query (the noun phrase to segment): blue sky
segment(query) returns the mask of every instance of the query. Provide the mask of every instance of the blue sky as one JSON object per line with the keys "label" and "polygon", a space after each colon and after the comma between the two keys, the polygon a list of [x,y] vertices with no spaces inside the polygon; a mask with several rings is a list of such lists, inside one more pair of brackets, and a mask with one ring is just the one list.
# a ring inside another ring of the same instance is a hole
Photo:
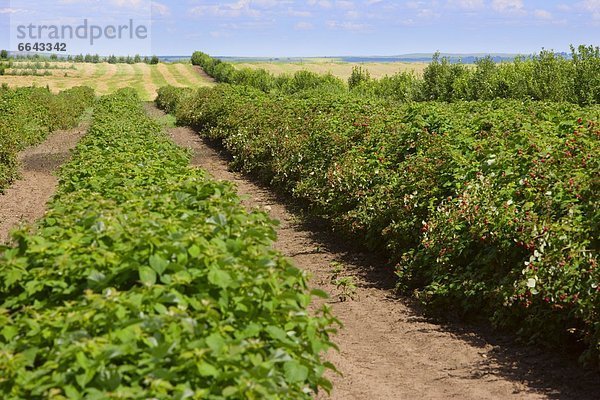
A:
{"label": "blue sky", "polygon": [[[70,23],[86,17],[93,17],[106,22],[133,19],[152,22],[151,52],[161,55],[187,55],[197,49],[216,55],[247,56],[322,56],[345,55],[390,55],[437,51],[456,53],[489,52],[528,53],[537,52],[543,47],[567,52],[569,44],[600,44],[600,0],[328,0],[177,0],[61,0],[44,2],[29,0],[0,0],[0,47],[10,47],[11,21],[66,21]],[[93,52],[138,53],[145,46],[120,41],[108,43],[112,46],[89,48]]]}

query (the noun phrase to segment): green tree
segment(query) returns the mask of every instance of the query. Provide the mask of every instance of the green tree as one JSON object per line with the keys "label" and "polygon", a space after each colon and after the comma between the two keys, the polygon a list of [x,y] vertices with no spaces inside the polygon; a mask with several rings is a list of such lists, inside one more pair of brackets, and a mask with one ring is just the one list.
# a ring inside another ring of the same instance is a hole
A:
{"label": "green tree", "polygon": [[348,85],[351,90],[362,85],[363,84],[367,84],[371,79],[370,74],[368,70],[364,69],[360,66],[354,66],[351,75],[348,80]]}

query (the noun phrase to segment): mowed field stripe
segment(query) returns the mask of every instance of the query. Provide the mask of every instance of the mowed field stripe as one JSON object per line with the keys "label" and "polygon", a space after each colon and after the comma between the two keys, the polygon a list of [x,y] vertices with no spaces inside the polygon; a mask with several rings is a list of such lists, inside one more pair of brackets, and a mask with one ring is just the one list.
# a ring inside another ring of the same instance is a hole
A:
{"label": "mowed field stripe", "polygon": [[169,69],[166,65],[161,63],[162,64],[158,64],[157,68],[159,73],[163,76],[165,81],[170,85],[175,86],[186,86],[183,84],[178,82]]}
{"label": "mowed field stripe", "polygon": [[145,100],[150,101],[155,99],[157,95],[157,87],[152,78],[151,67],[146,64],[141,63],[139,64],[135,64],[136,76],[141,74],[141,81],[137,83],[141,86],[138,89],[136,84],[136,89],[143,92],[142,98]]}
{"label": "mowed field stripe", "polygon": [[178,63],[168,64],[166,66],[177,81],[185,86],[190,87],[197,85],[194,81],[194,79],[185,73],[185,65]]}
{"label": "mowed field stripe", "polygon": [[155,85],[159,88],[165,86],[169,85],[168,84],[164,77],[159,71],[157,66],[155,65],[151,65],[150,68],[152,80]]}
{"label": "mowed field stripe", "polygon": [[208,86],[212,84],[206,80],[198,73],[196,71],[192,65],[186,64],[176,64],[176,67],[180,73],[184,76],[190,81],[192,86]]}
{"label": "mowed field stripe", "polygon": [[110,82],[114,79],[118,69],[117,65],[113,64],[106,64],[106,68],[105,73],[98,78],[97,83],[93,88],[98,92],[96,93],[101,95],[108,94],[110,90],[109,87]]}
{"label": "mowed field stripe", "polygon": [[116,79],[114,81],[114,86],[108,85],[111,89],[111,93],[119,89],[126,87],[131,87],[134,85],[134,81],[141,77],[135,76],[135,68],[130,64],[119,64],[119,67]]}

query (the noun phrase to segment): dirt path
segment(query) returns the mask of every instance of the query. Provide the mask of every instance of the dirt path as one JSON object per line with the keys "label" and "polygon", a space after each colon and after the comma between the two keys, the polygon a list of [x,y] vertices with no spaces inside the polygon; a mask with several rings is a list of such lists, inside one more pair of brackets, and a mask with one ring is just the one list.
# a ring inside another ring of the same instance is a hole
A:
{"label": "dirt path", "polygon": [[37,146],[25,150],[18,155],[22,166],[21,172],[22,178],[14,183],[2,196],[0,193],[0,243],[4,243],[8,239],[10,230],[16,227],[21,223],[31,223],[44,216],[46,209],[46,205],[55,192],[59,180],[53,173],[70,157],[70,151],[84,134],[87,126],[81,124],[78,128],[66,131],[59,131],[50,135],[47,140]]}
{"label": "dirt path", "polygon": [[[392,276],[380,272],[385,269],[375,257],[353,253],[332,238],[329,232],[306,228],[298,221],[298,217],[268,190],[254,183],[245,176],[230,172],[227,166],[227,160],[189,128],[173,128],[168,132],[177,144],[193,149],[192,164],[210,172],[215,178],[235,182],[247,208],[268,209],[272,217],[281,221],[276,248],[292,260],[296,265],[312,274],[312,285],[328,291],[334,300],[339,292],[331,283],[333,264],[341,266],[343,276],[352,276],[358,286],[354,300],[332,303],[334,313],[345,325],[334,340],[342,351],[329,353],[328,358],[343,372],[343,377],[333,376],[334,391],[330,399],[339,400],[442,399],[597,399],[600,382],[596,374],[586,374],[574,363],[540,351],[519,347],[506,338],[491,334],[480,328],[471,328],[459,325],[445,326],[425,320],[407,300],[394,296],[389,283],[394,281]],[[161,115],[161,111],[149,106],[151,114]],[[324,394],[319,399],[329,399]]]}

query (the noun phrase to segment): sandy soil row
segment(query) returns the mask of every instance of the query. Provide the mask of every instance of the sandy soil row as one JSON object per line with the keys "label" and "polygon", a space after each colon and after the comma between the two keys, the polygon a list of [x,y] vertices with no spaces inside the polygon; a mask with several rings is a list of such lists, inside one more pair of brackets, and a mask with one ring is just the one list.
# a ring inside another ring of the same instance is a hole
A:
{"label": "sandy soil row", "polygon": [[59,180],[55,175],[57,168],[69,159],[71,150],[85,133],[86,127],[82,125],[75,129],[55,132],[45,141],[38,146],[27,149],[20,153],[19,159],[22,164],[21,179],[14,183],[4,194],[0,194],[0,244],[8,240],[10,231],[22,224],[30,224],[43,217],[46,211],[46,204],[54,194]]}

